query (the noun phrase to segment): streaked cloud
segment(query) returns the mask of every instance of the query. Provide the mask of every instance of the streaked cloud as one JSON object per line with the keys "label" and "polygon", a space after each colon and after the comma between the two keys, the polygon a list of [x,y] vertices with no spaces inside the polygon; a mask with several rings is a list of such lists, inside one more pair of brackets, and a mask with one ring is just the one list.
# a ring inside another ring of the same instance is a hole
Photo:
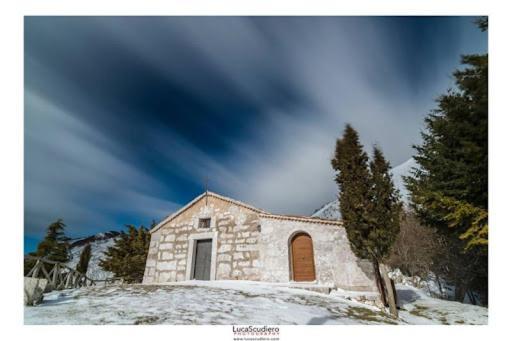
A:
{"label": "streaked cloud", "polygon": [[434,105],[434,98],[453,84],[450,76],[462,53],[486,51],[487,37],[472,24],[472,18],[281,17],[27,17],[25,24],[25,233],[31,236],[41,235],[46,225],[56,217],[63,217],[76,235],[115,228],[124,223],[157,219],[171,212],[203,190],[206,176],[212,190],[235,197],[270,211],[306,215],[336,196],[330,161],[335,141],[348,121],[358,130],[365,146],[380,145],[394,166],[409,159],[413,152],[411,145],[419,141],[423,118]]}

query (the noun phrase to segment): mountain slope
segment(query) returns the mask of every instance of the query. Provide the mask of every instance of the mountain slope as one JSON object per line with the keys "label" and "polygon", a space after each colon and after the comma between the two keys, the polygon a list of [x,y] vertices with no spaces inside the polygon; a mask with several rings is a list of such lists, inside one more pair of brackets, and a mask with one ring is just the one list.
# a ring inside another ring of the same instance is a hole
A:
{"label": "mountain slope", "polygon": [[[410,158],[410,159],[399,165],[395,167],[391,170],[392,179],[396,188],[399,190],[401,198],[404,202],[407,202],[408,192],[406,188],[402,177],[408,175],[413,168],[417,166],[417,164],[414,159]],[[341,220],[341,214],[339,211],[339,203],[338,198],[332,201],[325,204],[320,208],[313,213],[312,216],[331,220]]]}
{"label": "mountain slope", "polygon": [[116,239],[121,232],[113,231],[103,233],[99,233],[95,235],[75,240],[71,243],[70,248],[71,259],[67,264],[70,268],[75,268],[80,258],[80,255],[85,245],[91,243],[91,258],[87,272],[87,276],[92,279],[99,280],[106,279],[114,276],[111,272],[105,271],[99,266],[100,260],[104,258],[104,253],[109,247],[114,245]]}
{"label": "mountain slope", "polygon": [[334,220],[340,220],[341,218],[341,214],[339,210],[339,201],[340,200],[336,199],[335,200],[327,203],[313,213],[312,217],[316,217],[325,219]]}
{"label": "mountain slope", "polygon": [[391,170],[392,175],[392,179],[396,188],[399,190],[401,198],[404,202],[407,202],[409,193],[405,186],[405,182],[403,180],[403,176],[409,176],[414,167],[418,167],[418,165],[414,159],[410,157],[410,159],[399,165],[395,167]]}

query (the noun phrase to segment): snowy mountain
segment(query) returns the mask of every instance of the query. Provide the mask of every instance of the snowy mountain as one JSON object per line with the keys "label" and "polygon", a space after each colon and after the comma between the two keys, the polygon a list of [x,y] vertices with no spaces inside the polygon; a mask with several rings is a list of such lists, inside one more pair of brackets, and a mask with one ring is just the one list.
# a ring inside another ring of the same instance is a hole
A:
{"label": "snowy mountain", "polygon": [[98,265],[108,247],[113,246],[116,239],[119,236],[120,232],[114,231],[108,231],[110,232],[100,233],[84,238],[73,240],[70,245],[70,260],[67,264],[70,268],[75,268],[80,258],[80,255],[85,245],[91,243],[91,258],[87,272],[87,276],[92,279],[101,280],[115,276],[110,272],[105,271]]}
{"label": "snowy mountain", "polygon": [[[399,191],[401,197],[404,202],[408,202],[407,201],[408,192],[406,188],[402,177],[408,175],[413,168],[418,166],[413,157],[403,163],[395,167],[391,170],[392,178],[395,186]],[[313,213],[312,216],[331,220],[341,220],[341,215],[339,211],[339,203],[338,198],[332,201],[325,204],[320,208]]]}
{"label": "snowy mountain", "polygon": [[335,200],[327,203],[320,208],[315,211],[312,216],[315,217],[332,220],[340,220],[341,218],[341,214],[339,210],[339,201],[340,200],[336,199]]}
{"label": "snowy mountain", "polygon": [[395,167],[391,171],[393,180],[395,187],[399,190],[401,197],[404,202],[408,202],[408,195],[409,193],[405,186],[402,176],[409,176],[413,168],[418,167],[418,165],[414,159],[411,158],[403,163]]}

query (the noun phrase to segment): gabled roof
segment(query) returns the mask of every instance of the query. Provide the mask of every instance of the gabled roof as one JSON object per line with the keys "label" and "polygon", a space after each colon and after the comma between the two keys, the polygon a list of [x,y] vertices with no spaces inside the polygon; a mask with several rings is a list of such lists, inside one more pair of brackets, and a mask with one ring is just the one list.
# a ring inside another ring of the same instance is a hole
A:
{"label": "gabled roof", "polygon": [[245,208],[253,211],[257,213],[262,213],[269,214],[262,210],[239,201],[233,199],[228,197],[222,196],[213,192],[206,191],[194,199],[186,205],[176,212],[170,215],[163,219],[163,220],[150,230],[150,233],[154,233],[164,225],[185,211],[203,198],[207,196],[216,198]]}
{"label": "gabled roof", "polygon": [[296,221],[318,223],[329,225],[343,226],[343,223],[340,221],[324,219],[315,217],[275,214],[269,213],[265,211],[228,197],[222,196],[213,192],[207,191],[200,195],[176,212],[163,219],[162,221],[150,230],[150,233],[156,232],[159,229],[164,225],[185,211],[206,196],[214,197],[220,200],[225,201],[240,206],[258,213],[260,217],[265,218],[281,220]]}

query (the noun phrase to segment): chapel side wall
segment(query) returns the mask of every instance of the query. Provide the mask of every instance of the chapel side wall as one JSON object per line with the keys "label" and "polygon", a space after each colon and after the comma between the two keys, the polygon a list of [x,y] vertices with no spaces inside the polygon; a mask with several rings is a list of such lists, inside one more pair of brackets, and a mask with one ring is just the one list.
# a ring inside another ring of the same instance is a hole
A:
{"label": "chapel side wall", "polygon": [[290,265],[290,256],[289,243],[292,236],[298,232],[305,232],[310,235],[312,239],[317,283],[350,290],[375,290],[373,276],[367,263],[358,259],[351,251],[346,233],[342,227],[312,222],[306,222],[266,218],[262,218],[261,223],[260,252],[262,268],[266,270],[262,274],[262,281],[277,282],[288,282],[292,280]]}
{"label": "chapel side wall", "polygon": [[[213,251],[214,266],[211,270],[211,280],[222,279],[260,280],[259,251],[258,247],[259,235],[259,218],[256,212],[244,207],[209,196],[207,205],[204,197],[174,219],[163,226],[152,235],[144,279],[144,283],[159,283],[181,281],[191,279],[193,264],[193,248],[195,240],[200,239],[211,238],[215,244],[212,245]],[[198,219],[204,217],[211,217],[211,228],[198,228]]]}
{"label": "chapel side wall", "polygon": [[158,250],[160,238],[160,231],[151,234],[150,244],[147,257],[145,271],[142,284],[150,284],[155,282],[156,272],[156,268],[158,256]]}

